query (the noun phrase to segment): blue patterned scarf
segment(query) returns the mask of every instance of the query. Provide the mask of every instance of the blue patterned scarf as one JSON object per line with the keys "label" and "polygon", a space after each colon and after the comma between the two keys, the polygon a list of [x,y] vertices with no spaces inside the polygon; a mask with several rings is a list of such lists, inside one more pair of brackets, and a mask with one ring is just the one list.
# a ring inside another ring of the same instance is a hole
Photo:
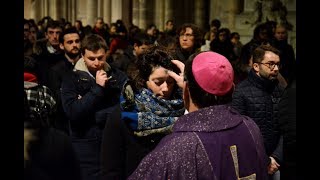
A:
{"label": "blue patterned scarf", "polygon": [[[135,103],[138,109],[138,131],[148,130],[144,133],[140,132],[141,136],[158,132],[166,131],[172,128],[172,126],[177,119],[184,114],[185,109],[182,98],[170,100],[163,99],[154,95],[151,90],[143,88],[140,93],[135,95]],[[181,92],[176,93],[182,93]]]}

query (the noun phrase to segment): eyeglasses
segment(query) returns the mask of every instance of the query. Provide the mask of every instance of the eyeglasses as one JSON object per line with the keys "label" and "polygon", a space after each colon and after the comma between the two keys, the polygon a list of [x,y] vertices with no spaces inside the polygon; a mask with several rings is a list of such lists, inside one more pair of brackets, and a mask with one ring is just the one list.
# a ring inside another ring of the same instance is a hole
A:
{"label": "eyeglasses", "polygon": [[193,34],[180,34],[179,37],[182,38],[187,37],[185,38],[190,38],[194,36]]}
{"label": "eyeglasses", "polygon": [[259,63],[257,64],[262,64],[266,66],[271,70],[273,70],[277,64],[278,69],[282,68],[281,67],[281,64],[279,63],[269,62],[267,63]]}

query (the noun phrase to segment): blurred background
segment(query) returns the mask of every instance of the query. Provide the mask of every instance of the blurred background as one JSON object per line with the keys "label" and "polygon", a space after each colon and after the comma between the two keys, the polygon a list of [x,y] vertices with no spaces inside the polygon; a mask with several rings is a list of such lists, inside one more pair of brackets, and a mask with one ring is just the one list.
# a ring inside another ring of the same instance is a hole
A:
{"label": "blurred background", "polygon": [[267,21],[274,21],[278,23],[287,23],[289,28],[288,35],[288,43],[292,45],[295,51],[296,47],[296,0],[24,0],[24,19],[33,19],[38,22],[45,17],[49,16],[53,19],[57,20],[62,19],[73,24],[77,20],[81,20],[84,26],[88,25],[93,26],[97,17],[102,17],[105,23],[109,25],[117,20],[121,19],[128,28],[133,24],[145,30],[149,24],[155,24],[160,31],[164,31],[166,20],[173,20],[176,26],[188,22],[196,24],[206,31],[211,27],[209,25],[212,19],[219,19],[221,22],[221,27],[229,28],[233,32],[238,32],[241,37],[241,42],[245,44],[252,38],[255,25]]}

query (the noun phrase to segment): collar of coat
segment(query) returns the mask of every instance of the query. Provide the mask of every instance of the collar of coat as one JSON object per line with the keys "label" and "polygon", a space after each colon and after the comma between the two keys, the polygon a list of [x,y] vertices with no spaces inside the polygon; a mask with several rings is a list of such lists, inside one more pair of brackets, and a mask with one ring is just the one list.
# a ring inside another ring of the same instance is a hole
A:
{"label": "collar of coat", "polygon": [[[74,68],[74,72],[75,70],[84,71],[91,75],[91,74],[88,69],[84,61],[83,57],[81,57],[77,62]],[[104,71],[108,72],[111,68],[109,64],[107,63],[105,63],[104,68],[103,67]]]}
{"label": "collar of coat", "polygon": [[249,81],[253,84],[260,89],[263,89],[270,93],[272,93],[274,90],[277,85],[278,87],[279,81],[277,79],[271,80],[258,76],[253,70],[252,68],[248,76],[248,81]]}
{"label": "collar of coat", "polygon": [[240,114],[234,109],[228,105],[216,105],[211,107],[202,108],[194,112],[189,113],[180,117],[175,124],[173,128],[175,132],[188,132],[192,131],[201,132],[210,132],[219,131],[237,126],[247,117]]}

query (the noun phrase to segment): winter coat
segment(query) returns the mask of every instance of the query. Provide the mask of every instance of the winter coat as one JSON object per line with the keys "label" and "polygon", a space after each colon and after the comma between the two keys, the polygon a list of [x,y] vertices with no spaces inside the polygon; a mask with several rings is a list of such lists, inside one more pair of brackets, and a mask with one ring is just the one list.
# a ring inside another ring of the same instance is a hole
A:
{"label": "winter coat", "polygon": [[278,144],[279,138],[279,133],[276,128],[277,118],[278,104],[282,95],[284,88],[278,85],[278,81],[272,81],[262,78],[255,74],[255,73],[252,69],[249,73],[248,78],[241,82],[237,85],[233,94],[232,106],[236,109],[242,114],[248,116],[253,119],[260,129],[265,143],[266,152],[269,156],[273,153],[276,148]]}
{"label": "winter coat", "polygon": [[69,130],[70,129],[68,119],[65,114],[62,106],[61,97],[61,87],[62,79],[72,72],[74,65],[70,62],[68,60],[64,55],[59,61],[48,70],[48,87],[53,91],[55,99],[56,99],[57,103],[57,111],[55,114],[53,123],[54,127],[63,131],[68,134],[70,133]]}
{"label": "winter coat", "polygon": [[96,83],[95,78],[91,75],[86,66],[83,59],[80,59],[75,66],[74,72],[63,80],[61,92],[62,104],[65,112],[70,121],[72,142],[75,147],[76,154],[78,153],[84,179],[100,179],[100,156],[102,134],[105,123],[115,107],[119,105],[120,101],[120,95],[127,78],[125,74],[119,70],[113,68],[106,64],[104,69],[108,75],[113,77],[107,83],[105,88],[97,84]]}
{"label": "winter coat", "polygon": [[281,165],[281,174],[280,172],[281,179],[288,179],[292,180],[299,179],[296,175],[297,169],[296,162],[297,164],[297,160],[296,137],[296,84],[295,79],[287,88],[284,93],[279,103],[279,128],[280,132],[283,136],[283,165]]}
{"label": "winter coat", "polygon": [[[36,131],[38,133],[33,133],[33,140],[29,144],[29,160],[26,161],[24,171],[24,180],[68,180],[72,179],[77,180],[81,180],[81,176],[79,163],[69,137],[64,133],[56,129],[52,128],[48,128],[42,127],[40,130]],[[36,129],[26,129],[25,127],[24,131],[33,131]]]}

